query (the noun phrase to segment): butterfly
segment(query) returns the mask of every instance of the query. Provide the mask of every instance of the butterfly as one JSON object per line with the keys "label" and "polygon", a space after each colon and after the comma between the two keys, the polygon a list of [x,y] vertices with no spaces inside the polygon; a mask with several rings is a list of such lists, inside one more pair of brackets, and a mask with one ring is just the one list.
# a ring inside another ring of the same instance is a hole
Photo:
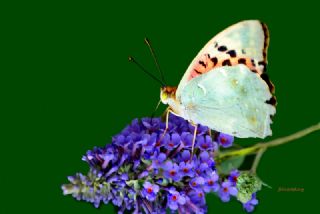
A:
{"label": "butterfly", "polygon": [[267,25],[257,20],[247,20],[235,24],[229,27],[215,36],[207,43],[190,64],[177,87],[167,86],[161,87],[160,96],[162,103],[169,105],[167,113],[167,125],[170,112],[187,120],[194,125],[200,124],[208,127],[213,130],[241,138],[264,138],[272,134],[270,126],[272,122],[272,117],[276,111],[276,100],[274,94],[274,86],[266,74],[267,56],[267,51],[269,43],[269,33]]}

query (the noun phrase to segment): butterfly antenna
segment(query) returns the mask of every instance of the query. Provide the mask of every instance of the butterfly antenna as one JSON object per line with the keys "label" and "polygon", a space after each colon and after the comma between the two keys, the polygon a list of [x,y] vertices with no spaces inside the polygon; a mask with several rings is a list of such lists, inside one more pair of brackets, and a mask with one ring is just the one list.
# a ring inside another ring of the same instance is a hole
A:
{"label": "butterfly antenna", "polygon": [[154,50],[151,45],[150,40],[147,38],[144,39],[144,40],[148,47],[153,58],[156,65],[158,71],[159,71],[161,78],[161,80],[165,83],[166,83],[162,70],[161,70],[156,56]]}
{"label": "butterfly antenna", "polygon": [[165,86],[165,83],[164,82],[160,80],[151,73],[146,70],[141,64],[136,61],[133,57],[129,56],[129,58],[128,58],[130,62],[132,62],[138,66],[142,71],[148,75],[153,79],[160,83],[162,85],[160,86]]}

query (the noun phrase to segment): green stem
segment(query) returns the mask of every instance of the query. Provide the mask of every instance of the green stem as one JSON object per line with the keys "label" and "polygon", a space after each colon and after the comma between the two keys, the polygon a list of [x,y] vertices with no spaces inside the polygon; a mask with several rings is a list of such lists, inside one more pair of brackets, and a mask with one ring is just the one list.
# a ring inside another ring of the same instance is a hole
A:
{"label": "green stem", "polygon": [[[216,160],[220,160],[220,161],[226,158],[233,156],[243,156],[251,154],[254,154],[262,150],[263,150],[263,152],[270,147],[278,146],[292,141],[303,137],[313,132],[320,130],[320,123],[317,124],[309,127],[303,130],[297,132],[288,136],[280,138],[264,143],[258,143],[253,146],[237,150],[226,152],[221,153],[216,155]],[[258,163],[261,157],[260,156],[258,160]]]}
{"label": "green stem", "polygon": [[266,148],[261,148],[257,153],[254,160],[253,164],[250,171],[254,174],[256,174],[256,171],[262,156],[266,150]]}

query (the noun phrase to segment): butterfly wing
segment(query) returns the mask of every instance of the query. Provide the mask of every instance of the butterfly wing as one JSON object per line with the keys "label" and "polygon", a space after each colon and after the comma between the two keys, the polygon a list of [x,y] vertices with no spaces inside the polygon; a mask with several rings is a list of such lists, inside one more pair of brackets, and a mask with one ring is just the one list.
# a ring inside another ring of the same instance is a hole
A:
{"label": "butterfly wing", "polygon": [[275,108],[273,105],[266,103],[272,96],[266,83],[260,78],[258,74],[253,72],[246,65],[238,65],[234,66],[226,66],[220,67],[190,80],[188,84],[182,89],[180,101],[185,110],[186,116],[193,122],[197,124],[201,124],[209,127],[214,130],[236,136],[240,138],[253,137],[263,138],[272,134],[270,127],[271,120],[270,116],[275,114]]}
{"label": "butterfly wing", "polygon": [[[176,95],[179,98],[183,89],[188,83],[192,79],[198,76],[213,70],[215,67],[235,65],[240,64],[245,64],[250,69],[262,75],[266,65],[267,61],[266,57],[269,40],[269,33],[266,25],[257,20],[248,20],[237,23],[231,26],[217,35],[209,41],[193,60],[185,73],[178,86]],[[273,85],[266,77],[262,76],[269,86],[272,91],[273,89]]]}

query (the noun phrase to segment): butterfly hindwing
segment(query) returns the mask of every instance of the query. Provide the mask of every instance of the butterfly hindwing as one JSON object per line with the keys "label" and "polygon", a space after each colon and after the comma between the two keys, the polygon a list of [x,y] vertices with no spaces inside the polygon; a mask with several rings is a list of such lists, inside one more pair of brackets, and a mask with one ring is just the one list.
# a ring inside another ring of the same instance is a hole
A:
{"label": "butterfly hindwing", "polygon": [[190,120],[195,123],[204,125],[218,131],[242,138],[249,137],[258,137],[263,138],[271,134],[270,123],[272,122],[270,116],[275,115],[275,107],[266,103],[272,96],[267,85],[258,75],[254,73],[245,65],[237,65],[235,66],[225,66],[217,68],[189,81],[189,82],[183,89],[180,100],[185,109],[185,113]]}
{"label": "butterfly hindwing", "polygon": [[[247,21],[243,21],[231,26],[217,35],[208,42],[194,59],[188,68],[179,84],[177,91],[177,97],[180,97],[182,89],[187,85],[189,81],[198,76],[214,70],[212,69],[223,66],[232,66],[240,64],[246,65],[251,71],[262,75],[265,70],[267,62],[267,51],[269,40],[269,36],[268,29],[266,25],[257,20],[249,20]],[[273,85],[269,80],[270,90],[272,90]]]}

